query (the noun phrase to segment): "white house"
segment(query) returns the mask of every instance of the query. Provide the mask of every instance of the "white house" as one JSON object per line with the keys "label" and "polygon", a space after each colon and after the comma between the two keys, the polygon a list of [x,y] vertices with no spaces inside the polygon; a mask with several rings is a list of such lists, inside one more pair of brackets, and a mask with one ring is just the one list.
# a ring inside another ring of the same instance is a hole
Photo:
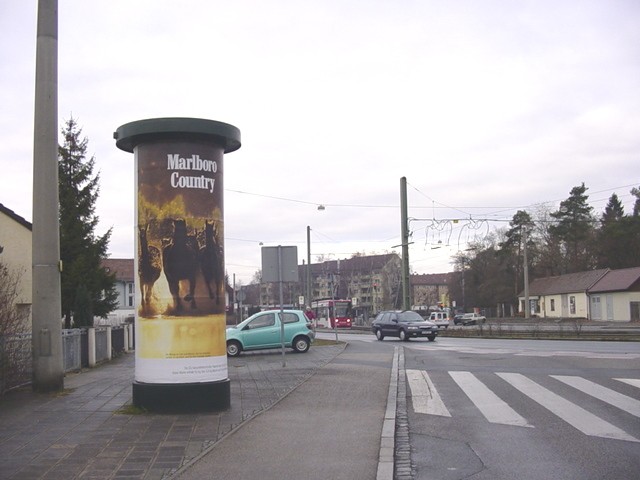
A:
{"label": "white house", "polygon": [[[531,313],[545,318],[583,318],[591,320],[616,321],[640,320],[640,267],[614,270],[602,269],[537,279],[530,283],[529,294]],[[525,296],[522,292],[519,296],[520,304],[520,311],[524,311]]]}
{"label": "white house", "polygon": [[[593,286],[610,270],[600,269],[537,279],[529,284],[529,294],[531,313],[545,318],[589,318],[589,306],[588,291]],[[524,293],[520,293],[519,297],[520,311],[524,311]]]}
{"label": "white house", "polygon": [[108,315],[108,320],[101,319],[97,320],[100,323],[105,323],[113,326],[122,324],[128,319],[134,318],[135,312],[135,292],[136,285],[134,275],[134,259],[115,259],[109,258],[102,261],[102,266],[110,273],[115,274],[116,280],[116,290],[118,293],[118,305],[116,309]]}
{"label": "white house", "polygon": [[640,321],[640,267],[635,267],[609,271],[594,285],[588,290],[590,310],[589,319],[594,320],[619,321]]}

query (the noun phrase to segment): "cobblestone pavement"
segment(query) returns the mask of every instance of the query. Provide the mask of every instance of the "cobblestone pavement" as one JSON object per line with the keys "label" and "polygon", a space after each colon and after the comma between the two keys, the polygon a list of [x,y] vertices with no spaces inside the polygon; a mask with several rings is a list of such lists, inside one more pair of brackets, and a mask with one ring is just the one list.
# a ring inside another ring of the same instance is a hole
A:
{"label": "cobblestone pavement", "polygon": [[246,353],[236,358],[230,358],[228,363],[231,393],[231,409],[220,413],[166,415],[128,413],[125,407],[131,403],[131,393],[134,374],[134,353],[129,353],[97,368],[66,376],[64,392],[53,394],[37,394],[26,388],[11,392],[0,398],[0,479],[24,480],[37,479],[169,479],[177,469],[193,460],[244,422],[269,408],[343,351],[344,345],[313,347],[305,354],[286,353],[286,367],[282,366],[282,352]]}

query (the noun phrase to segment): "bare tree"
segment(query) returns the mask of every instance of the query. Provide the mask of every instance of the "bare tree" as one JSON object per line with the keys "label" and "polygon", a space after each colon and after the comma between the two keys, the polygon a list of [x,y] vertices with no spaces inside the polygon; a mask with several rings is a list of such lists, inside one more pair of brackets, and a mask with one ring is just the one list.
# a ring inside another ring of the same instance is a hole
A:
{"label": "bare tree", "polygon": [[16,302],[19,297],[19,286],[21,276],[19,272],[11,270],[0,260],[0,336],[14,335],[28,332],[28,327],[29,309],[25,309],[19,308]]}
{"label": "bare tree", "polygon": [[30,345],[30,340],[21,334],[28,333],[29,308],[18,306],[16,302],[19,298],[20,273],[10,270],[0,259],[0,394],[7,390],[28,382],[31,376],[31,350],[24,345]]}

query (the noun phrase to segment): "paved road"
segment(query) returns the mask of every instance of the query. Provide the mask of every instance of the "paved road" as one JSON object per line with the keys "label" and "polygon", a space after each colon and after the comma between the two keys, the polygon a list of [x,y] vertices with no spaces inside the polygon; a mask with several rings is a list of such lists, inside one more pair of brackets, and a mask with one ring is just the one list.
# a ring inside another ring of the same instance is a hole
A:
{"label": "paved road", "polygon": [[[395,431],[396,479],[492,479],[533,478],[599,479],[636,478],[640,467],[640,427],[637,407],[640,397],[640,343],[524,341],[441,338],[435,342],[413,341],[406,343],[390,339],[380,342],[371,335],[339,334],[350,346],[314,347],[305,355],[288,354],[288,367],[283,370],[279,353],[264,352],[244,355],[229,362],[232,385],[232,409],[216,414],[186,415],[134,415],[118,411],[132,399],[133,355],[124,356],[109,364],[66,378],[64,395],[38,395],[25,388],[0,398],[0,479],[134,478],[169,479],[181,474],[186,478],[376,478],[393,449]],[[425,390],[438,395],[450,416],[425,411]]]}
{"label": "paved road", "polygon": [[413,473],[415,479],[455,479],[472,478],[482,480],[560,478],[568,480],[625,479],[637,478],[640,471],[640,344],[630,343],[527,341],[504,341],[448,339],[440,338],[435,345],[413,342],[404,347]]}
{"label": "paved road", "polygon": [[340,338],[353,343],[361,342],[383,350],[392,346],[401,348],[401,377],[406,378],[406,405],[411,453],[411,473],[401,478],[453,480],[471,478],[484,480],[560,478],[569,480],[624,479],[638,478],[640,470],[640,342],[560,341],[440,338],[435,342],[419,341],[401,342],[392,338],[380,343],[371,335],[341,333]]}

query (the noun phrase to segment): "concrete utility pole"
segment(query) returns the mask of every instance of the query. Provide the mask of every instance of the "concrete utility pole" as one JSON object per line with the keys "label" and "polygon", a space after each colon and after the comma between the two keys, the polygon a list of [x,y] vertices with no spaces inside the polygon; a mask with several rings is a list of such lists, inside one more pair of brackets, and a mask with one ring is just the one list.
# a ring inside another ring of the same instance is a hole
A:
{"label": "concrete utility pole", "polygon": [[528,249],[527,244],[528,242],[526,226],[524,226],[522,230],[522,238],[524,246],[524,255],[523,262],[524,264],[523,268],[524,272],[524,284],[525,306],[525,318],[529,319],[531,314],[530,309],[529,279],[528,264]]}
{"label": "concrete utility pole", "polygon": [[407,192],[406,177],[402,177],[400,180],[401,198],[401,235],[402,257],[402,310],[411,310],[410,289],[409,251],[408,209],[407,204]]}
{"label": "concrete utility pole", "polygon": [[311,283],[311,254],[310,247],[311,243],[310,238],[310,233],[311,229],[310,226],[307,226],[307,256],[306,279],[306,293],[305,291],[306,297],[305,302],[307,306],[311,307],[312,299],[311,294],[312,290]]}
{"label": "concrete utility pole", "polygon": [[35,100],[34,144],[32,255],[32,332],[33,354],[33,389],[42,392],[63,390],[64,385],[64,375],[62,345],[60,262],[58,172],[57,77],[58,17],[58,0],[38,0]]}

